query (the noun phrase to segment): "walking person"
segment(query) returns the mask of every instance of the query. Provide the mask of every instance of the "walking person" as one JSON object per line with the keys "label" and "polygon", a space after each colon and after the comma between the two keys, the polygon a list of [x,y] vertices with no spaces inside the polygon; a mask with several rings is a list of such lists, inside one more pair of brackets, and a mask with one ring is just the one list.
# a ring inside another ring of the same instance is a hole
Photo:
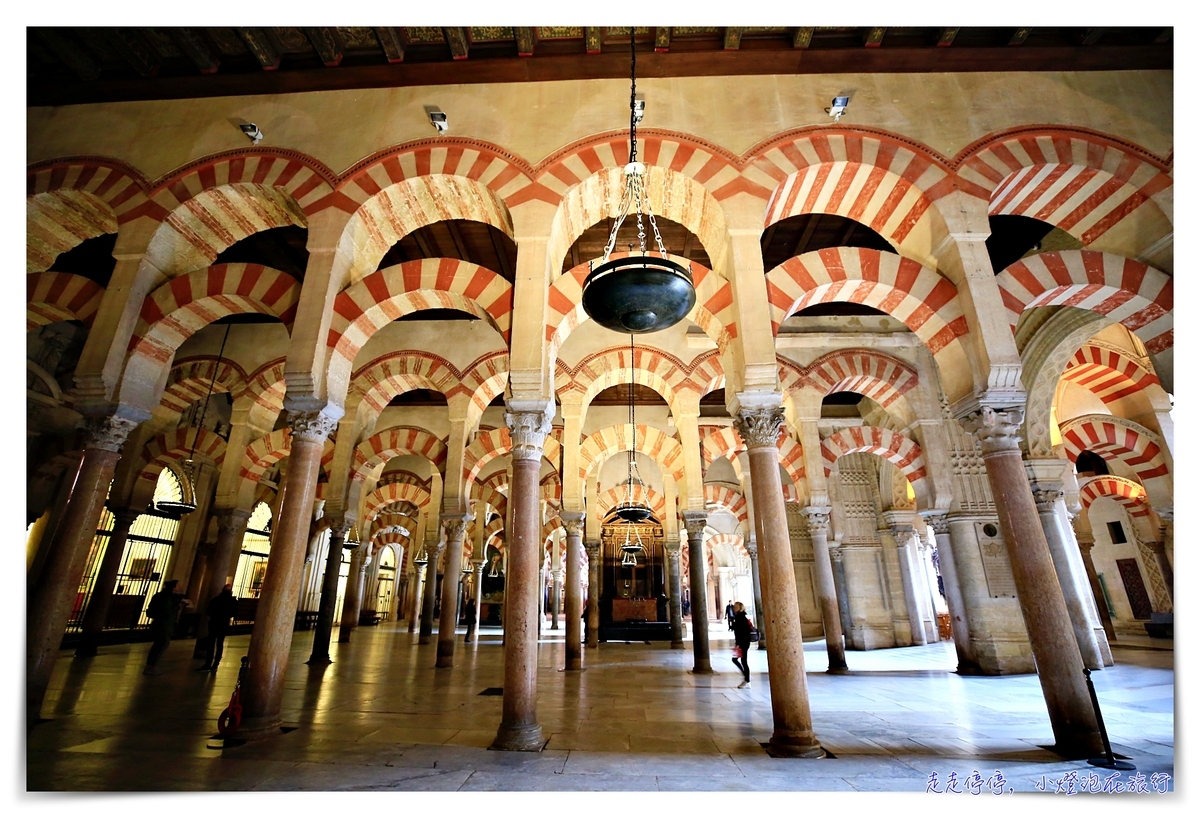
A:
{"label": "walking person", "polygon": [[733,621],[732,628],[734,632],[735,642],[733,662],[742,672],[744,680],[737,688],[751,688],[748,656],[754,624],[747,617],[743,603],[738,602],[733,605],[732,617]]}
{"label": "walking person", "polygon": [[237,614],[238,600],[233,596],[231,583],[226,583],[221,592],[210,601],[206,607],[205,612],[209,619],[208,624],[209,637],[205,662],[198,670],[216,672],[223,655],[224,640],[229,630],[231,620]]}
{"label": "walking person", "polygon": [[466,630],[465,643],[472,643],[477,621],[477,608],[475,599],[471,598],[468,602],[465,608]]}
{"label": "walking person", "polygon": [[162,589],[152,597],[146,609],[146,615],[151,619],[150,632],[153,637],[153,643],[148,654],[144,675],[159,675],[162,671],[157,668],[157,663],[168,646],[181,609],[184,603],[184,595],[174,593],[178,581],[173,579],[163,584]]}
{"label": "walking person", "polygon": [[733,630],[734,614],[734,603],[730,602],[725,606],[725,617],[727,624],[729,630]]}

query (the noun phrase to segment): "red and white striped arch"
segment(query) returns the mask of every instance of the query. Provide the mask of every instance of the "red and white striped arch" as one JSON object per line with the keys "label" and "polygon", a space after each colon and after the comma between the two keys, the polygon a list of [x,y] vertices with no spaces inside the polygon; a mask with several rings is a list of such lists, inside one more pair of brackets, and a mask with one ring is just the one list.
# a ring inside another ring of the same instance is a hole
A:
{"label": "red and white striped arch", "polygon": [[342,288],[354,285],[375,271],[387,252],[396,242],[420,228],[440,221],[469,220],[489,225],[511,237],[513,233],[511,215],[501,199],[485,185],[464,176],[439,174],[409,178],[382,188],[366,200],[351,216],[339,241],[339,249],[349,261],[340,284]]}
{"label": "red and white striped arch", "polygon": [[467,417],[470,427],[475,427],[484,411],[496,397],[502,394],[508,383],[509,360],[506,349],[483,355],[464,368],[460,378],[460,383],[451,390],[450,397],[462,392],[470,396]]}
{"label": "red and white striped arch", "polygon": [[[737,335],[736,316],[733,309],[732,289],[729,283],[712,271],[685,258],[669,255],[670,259],[691,267],[698,301],[686,318],[701,328],[717,345],[722,353]],[[544,337],[548,343],[551,360],[556,360],[558,351],[574,329],[588,318],[582,306],[582,288],[589,271],[587,264],[583,263],[557,277],[551,285],[548,294],[547,322],[544,328]],[[612,258],[627,257],[628,252],[613,252]]]}
{"label": "red and white striped arch", "polygon": [[233,361],[206,356],[197,356],[173,363],[161,402],[167,409],[176,414],[180,414],[207,395],[211,386],[213,392],[227,392],[236,397],[247,388],[246,376],[243,370]]}
{"label": "red and white striped arch", "polygon": [[488,522],[485,531],[484,537],[486,545],[496,548],[502,555],[505,550],[505,523],[503,518],[494,518]]}
{"label": "red and white striped arch", "polygon": [[1141,484],[1130,479],[1113,475],[1104,475],[1090,478],[1080,484],[1080,501],[1086,512],[1096,499],[1103,497],[1112,499],[1125,508],[1132,518],[1147,518],[1150,513],[1150,507],[1145,490]]}
{"label": "red and white striped arch", "polygon": [[[626,489],[623,485],[606,490],[598,494],[597,499],[598,506],[601,510],[602,518],[607,518],[610,513],[626,499]],[[649,487],[645,487],[645,495],[647,504],[658,521],[665,522],[666,504],[664,496]]]}
{"label": "red and white striped arch", "polygon": [[742,535],[727,533],[716,533],[707,538],[706,542],[710,555],[714,554],[718,550],[727,550],[732,553],[749,559],[749,553]]}
{"label": "red and white striped arch", "polygon": [[726,381],[725,371],[721,359],[721,352],[717,350],[710,350],[699,355],[692,362],[690,371],[684,388],[688,388],[696,392],[700,398],[715,390],[724,388]]}
{"label": "red and white striped arch", "polygon": [[397,426],[380,431],[361,443],[355,448],[351,476],[352,480],[364,480],[369,472],[397,456],[410,455],[427,458],[440,472],[444,468],[447,455],[446,444],[426,430],[409,426]]}
{"label": "red and white striped arch", "polygon": [[823,395],[844,391],[854,392],[872,399],[886,409],[918,384],[918,376],[916,370],[904,361],[886,354],[866,349],[843,349],[825,354],[814,361],[805,370],[806,379]]}
{"label": "red and white striped arch", "polygon": [[481,485],[476,488],[475,497],[476,501],[482,503],[486,503],[489,508],[492,512],[500,514],[502,518],[506,515],[507,509],[507,497],[493,486],[485,485]]}
{"label": "red and white striped arch", "polygon": [[1020,215],[1044,221],[1072,234],[1087,246],[1093,244],[1127,220],[1136,223],[1137,244],[1125,250],[1132,256],[1172,232],[1172,180],[1168,173],[1169,167],[1146,152],[1101,135],[1073,129],[1022,129],[992,136],[968,148],[959,172],[961,177],[989,191],[989,214]]}
{"label": "red and white striped arch", "polygon": [[422,487],[405,482],[394,482],[380,486],[368,494],[364,501],[364,520],[372,520],[391,505],[402,501],[411,503],[423,510],[429,506],[430,500],[430,493]]}
{"label": "red and white striped arch", "polygon": [[[619,346],[600,350],[587,356],[577,364],[557,386],[558,394],[571,390],[582,391],[585,409],[600,391],[615,385],[628,383],[631,365],[629,346]],[[677,411],[677,393],[684,385],[686,378],[686,367],[681,360],[667,352],[647,347],[635,347],[632,357],[633,375],[635,383],[652,389],[664,398],[673,411]]]}
{"label": "red and white striped arch", "polygon": [[460,374],[456,368],[443,357],[421,350],[403,350],[382,355],[362,366],[353,373],[350,388],[351,394],[360,394],[362,403],[369,407],[373,416],[377,417],[395,396],[417,389],[428,389],[448,396],[459,382]]}
{"label": "red and white striped arch", "polygon": [[272,466],[289,455],[291,431],[286,426],[254,440],[247,448],[243,457],[239,477],[246,482],[257,483]]}
{"label": "red and white striped arch", "polygon": [[1079,349],[1068,364],[1063,375],[1063,379],[1087,389],[1096,395],[1107,404],[1137,393],[1151,386],[1161,386],[1157,376],[1123,350],[1089,343]]}
{"label": "red and white striped arch", "polygon": [[727,486],[715,484],[704,484],[704,498],[706,506],[710,508],[717,507],[727,511],[743,523],[748,524],[748,505],[743,495]]}
{"label": "red and white striped arch", "polygon": [[561,508],[561,481],[556,471],[551,471],[544,476],[540,482],[540,499],[552,507],[557,508]]}
{"label": "red and white striped arch", "polygon": [[[802,445],[788,434],[785,427],[778,443],[780,466],[792,481],[793,486],[798,486],[805,476]],[[789,486],[785,482],[784,487],[785,500],[796,496],[788,494]]]}
{"label": "red and white striped arch", "polygon": [[737,455],[746,450],[744,443],[731,426],[706,426],[700,426],[701,446],[701,453],[705,466],[709,466],[716,460],[722,457],[727,458],[733,465],[736,471],[740,471]]}
{"label": "red and white striped arch", "polygon": [[55,272],[27,273],[27,313],[26,332],[31,331],[37,327],[63,321],[77,320],[90,327],[104,295],[104,287],[80,275]]}
{"label": "red and white striped arch", "polygon": [[210,460],[220,469],[226,453],[225,440],[208,430],[186,427],[169,431],[150,440],[145,446],[139,456],[136,479],[132,495],[133,507],[142,507],[152,499],[160,471],[169,462],[178,462],[190,456],[194,444],[196,458]]}
{"label": "red and white striped arch", "polygon": [[1026,310],[1041,306],[1072,306],[1102,314],[1123,325],[1140,338],[1152,354],[1173,347],[1173,281],[1171,277],[1134,259],[1089,250],[1045,252],[1019,260],[998,275],[997,280],[1014,334],[1019,316]]}
{"label": "red and white striped arch", "polygon": [[1139,480],[1143,482],[1168,475],[1169,469],[1156,435],[1141,425],[1125,419],[1107,415],[1092,414],[1073,418],[1060,424],[1065,453],[1073,464],[1083,450],[1088,450],[1102,457],[1107,461],[1116,460],[1131,469]]}
{"label": "red and white striped arch", "polygon": [[407,262],[377,271],[339,293],[335,300],[327,344],[331,348],[329,368],[331,382],[339,380],[348,386],[350,371],[358,351],[380,329],[401,316],[429,309],[449,308],[467,312],[488,322],[502,336],[506,347],[510,337],[513,286],[497,273],[472,263],[455,259],[435,258]]}
{"label": "red and white striped arch", "polygon": [[921,495],[922,482],[927,474],[922,452],[918,444],[905,436],[887,429],[873,426],[853,426],[841,430],[823,439],[821,445],[825,474],[828,478],[836,461],[844,455],[859,452],[874,453],[895,465]]}
{"label": "red and white striped arch", "polygon": [[586,481],[590,473],[615,454],[632,450],[648,457],[658,465],[664,474],[668,474],[678,482],[682,481],[684,472],[682,447],[679,442],[657,428],[638,424],[636,428],[636,440],[630,438],[630,428],[628,424],[617,424],[596,431],[587,437],[581,445],[579,455],[580,479]]}
{"label": "red and white striped arch", "polygon": [[[511,439],[507,428],[485,430],[481,429],[474,442],[468,447],[464,456],[464,484],[468,486],[474,483],[476,478],[493,459],[510,453],[512,448]],[[557,471],[561,464],[562,450],[561,443],[551,435],[546,436],[543,449],[543,459],[548,461]]]}
{"label": "red and white striped arch", "polygon": [[280,358],[264,364],[246,377],[246,388],[240,393],[234,395],[235,402],[247,400],[251,401],[251,418],[253,422],[262,427],[272,426],[283,408],[283,402],[286,390],[286,384],[284,376],[285,358]]}

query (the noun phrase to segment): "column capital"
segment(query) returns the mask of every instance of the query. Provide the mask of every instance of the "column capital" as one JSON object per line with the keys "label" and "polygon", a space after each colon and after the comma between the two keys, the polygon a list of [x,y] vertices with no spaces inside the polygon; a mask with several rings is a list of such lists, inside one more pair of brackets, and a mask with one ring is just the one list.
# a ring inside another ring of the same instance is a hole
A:
{"label": "column capital", "polygon": [[288,411],[287,416],[287,424],[290,429],[292,438],[310,442],[324,443],[337,426],[338,420],[333,418],[321,411]]}
{"label": "column capital", "polygon": [[686,510],[679,513],[689,535],[701,535],[708,521],[708,512],[704,510]]}
{"label": "column capital", "polygon": [[509,411],[504,414],[504,419],[509,432],[512,445],[512,461],[529,460],[538,461],[542,458],[545,439],[551,430],[551,414],[545,411]]}
{"label": "column capital", "polygon": [[116,415],[100,417],[90,417],[85,419],[84,424],[86,435],[85,448],[98,449],[118,454],[131,432],[137,427],[138,421]]}
{"label": "column capital", "polygon": [[482,559],[475,559],[470,562],[474,566],[474,570],[478,573],[483,571],[487,564],[487,561]]}
{"label": "column capital", "polygon": [[835,545],[830,543],[829,554],[834,563],[841,564],[843,555],[841,545]]}
{"label": "column capital", "polygon": [[1155,513],[1159,516],[1160,520],[1165,523],[1173,523],[1173,504],[1154,508]]}
{"label": "column capital", "polygon": [[1020,452],[1020,440],[1019,433],[1025,411],[1020,407],[1001,411],[985,406],[966,416],[962,422],[967,431],[976,437],[985,456],[1007,452]]}
{"label": "column capital", "polygon": [[216,509],[213,513],[217,520],[219,529],[226,529],[241,525],[245,525],[251,515],[251,511],[243,509]]}
{"label": "column capital", "polygon": [[582,536],[584,531],[586,512],[582,511],[561,511],[559,516],[568,537],[573,536]]}
{"label": "column capital", "polygon": [[749,450],[760,448],[777,446],[785,418],[783,406],[768,407],[746,407],[739,410],[733,424],[737,432]]}
{"label": "column capital", "polygon": [[944,512],[933,512],[931,513],[926,513],[922,515],[928,525],[932,528],[935,536],[949,534],[949,520],[948,515]]}
{"label": "column capital", "polygon": [[557,583],[562,581],[563,570],[560,568],[552,568],[550,572],[552,580]]}
{"label": "column capital", "polygon": [[809,506],[802,509],[801,513],[807,521],[810,532],[823,532],[827,533],[830,519],[830,508],[819,506]]}
{"label": "column capital", "polygon": [[1031,489],[1039,513],[1048,513],[1052,512],[1057,501],[1064,496],[1064,492],[1058,489],[1036,486]]}
{"label": "column capital", "polygon": [[885,511],[882,515],[896,542],[898,547],[903,548],[906,544],[909,537],[915,535],[915,527],[911,518],[911,512]]}
{"label": "column capital", "polygon": [[128,529],[142,512],[134,508],[123,507],[119,508],[109,508],[110,512],[113,514],[115,527]]}
{"label": "column capital", "polygon": [[746,550],[751,560],[757,560],[758,556],[758,545],[755,539],[749,538],[743,541]]}
{"label": "column capital", "polygon": [[344,540],[353,524],[353,522],[344,518],[336,517],[329,520],[329,525],[331,536],[340,538]]}
{"label": "column capital", "polygon": [[446,537],[447,541],[460,541],[464,538],[467,526],[470,522],[474,520],[474,515],[470,513],[442,513],[439,518],[442,525],[446,533]]}
{"label": "column capital", "polygon": [[584,542],[584,549],[588,557],[590,563],[599,558],[601,548],[601,542]]}

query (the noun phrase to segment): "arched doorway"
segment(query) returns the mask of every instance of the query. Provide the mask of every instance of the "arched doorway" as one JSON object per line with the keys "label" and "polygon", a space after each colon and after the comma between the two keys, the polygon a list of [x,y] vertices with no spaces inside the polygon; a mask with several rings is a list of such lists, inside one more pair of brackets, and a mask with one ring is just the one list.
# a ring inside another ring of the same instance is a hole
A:
{"label": "arched doorway", "polygon": [[663,546],[664,530],[662,523],[652,516],[640,523],[627,523],[614,513],[606,517],[601,527],[602,594],[600,602],[600,641],[670,639],[670,628],[667,611],[666,576]]}

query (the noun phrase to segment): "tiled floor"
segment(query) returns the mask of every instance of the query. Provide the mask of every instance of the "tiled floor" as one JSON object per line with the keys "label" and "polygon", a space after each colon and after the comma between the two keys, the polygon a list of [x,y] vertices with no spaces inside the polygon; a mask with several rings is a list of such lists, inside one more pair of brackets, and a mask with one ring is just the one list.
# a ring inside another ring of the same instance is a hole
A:
{"label": "tiled floor", "polygon": [[[739,691],[726,632],[714,622],[713,676],[691,676],[691,644],[682,652],[659,644],[608,644],[585,654],[586,672],[565,674],[562,632],[544,631],[540,655],[538,716],[549,740],[542,754],[486,751],[499,722],[501,698],[478,694],[503,682],[499,632],[484,632],[477,644],[459,645],[458,668],[434,670],[435,645],[419,646],[402,624],[357,629],[352,643],[335,645],[330,667],[308,668],[311,633],[295,634],[283,714],[294,730],[265,741],[224,750],[212,738],[217,717],[228,700],[249,636],[229,638],[225,665],[216,676],[193,672],[192,641],[174,643],[163,660],[161,677],[140,675],[148,645],[112,646],[91,660],[75,661],[63,652],[38,726],[27,739],[27,787],[32,790],[923,790],[934,772],[942,788],[952,771],[963,782],[976,769],[985,780],[998,771],[1015,791],[1053,789],[1070,773],[1112,775],[1080,762],[1066,762],[1038,746],[1053,740],[1037,677],[961,677],[953,673],[954,651],[949,644],[848,654],[851,674],[827,676],[823,642],[805,644],[808,682],[816,734],[835,759],[773,760],[760,747],[773,729],[765,654],[752,650],[753,688]],[[1093,675],[1115,750],[1131,757],[1148,781],[1155,772],[1174,776],[1174,692],[1173,651],[1115,647],[1116,666]]]}

